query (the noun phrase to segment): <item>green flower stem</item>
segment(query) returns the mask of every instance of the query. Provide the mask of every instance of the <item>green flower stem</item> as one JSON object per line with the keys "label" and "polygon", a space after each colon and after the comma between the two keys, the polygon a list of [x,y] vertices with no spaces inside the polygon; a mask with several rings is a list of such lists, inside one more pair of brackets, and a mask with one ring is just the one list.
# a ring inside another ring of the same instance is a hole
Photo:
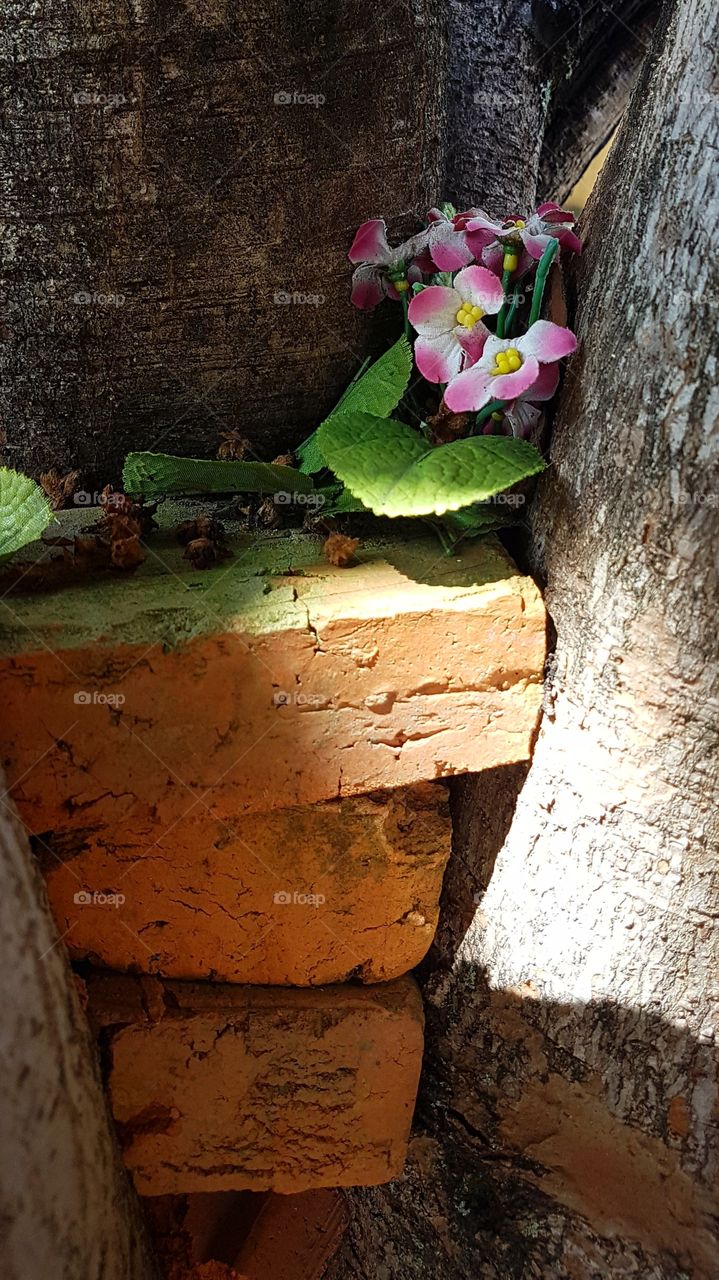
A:
{"label": "green flower stem", "polygon": [[559,247],[559,241],[552,238],[545,249],[538,265],[532,300],[528,326],[533,324],[539,319],[545,286],[549,270]]}
{"label": "green flower stem", "polygon": [[427,520],[424,522],[432,528],[439,540],[445,555],[452,556],[456,544],[456,540],[452,540],[447,534],[444,527],[441,522],[433,520]]}
{"label": "green flower stem", "polygon": [[411,329],[408,314],[409,300],[406,291],[400,293],[403,310],[404,322],[404,333],[406,338],[411,342]]}
{"label": "green flower stem", "polygon": [[515,291],[513,295],[511,304],[508,311],[504,327],[506,337],[512,337],[512,330],[519,303],[519,292]]}
{"label": "green flower stem", "polygon": [[496,336],[503,339],[505,335],[505,328],[508,305],[508,300],[512,270],[504,270],[502,276],[502,286],[504,294],[504,301],[500,310],[497,316]]}
{"label": "green flower stem", "polygon": [[507,402],[504,400],[493,400],[476,413],[475,420],[475,430],[484,424],[493,413],[498,412],[504,408]]}

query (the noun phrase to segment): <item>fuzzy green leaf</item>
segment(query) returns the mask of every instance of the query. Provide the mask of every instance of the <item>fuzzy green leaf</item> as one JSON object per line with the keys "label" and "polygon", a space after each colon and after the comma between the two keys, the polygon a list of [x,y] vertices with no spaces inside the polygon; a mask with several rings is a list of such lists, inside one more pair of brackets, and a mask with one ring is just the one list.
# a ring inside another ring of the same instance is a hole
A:
{"label": "fuzzy green leaf", "polygon": [[0,467],[0,559],[13,554],[23,546],[39,538],[52,519],[52,511],[43,490],[30,478],[14,470]]}
{"label": "fuzzy green leaf", "polygon": [[[396,407],[407,389],[412,369],[412,351],[406,336],[402,335],[394,345],[385,353],[361,376],[351,383],[336,407],[324,422],[329,421],[339,414],[358,412],[370,414],[385,419]],[[319,443],[319,428],[295,450],[302,473],[311,474],[322,470],[326,465]]]}
{"label": "fuzzy green leaf", "polygon": [[464,540],[488,534],[515,523],[514,509],[497,506],[476,504],[459,510],[446,512],[441,520],[443,539],[452,550]]}
{"label": "fuzzy green leaf", "polygon": [[298,462],[300,473],[311,475],[323,470],[326,465],[318,444],[318,433],[316,429],[294,452]]}
{"label": "fuzzy green leaf", "polygon": [[330,417],[353,412],[369,414],[385,419],[399,403],[407,388],[411,374],[413,360],[411,346],[403,334],[389,350],[385,353],[350,387]]}
{"label": "fuzzy green leaf", "polygon": [[474,502],[483,501],[544,469],[544,462],[536,449],[525,441],[500,436],[480,436],[461,440],[435,448],[430,447],[419,434],[405,424],[360,413],[343,413],[326,421],[319,429],[319,443],[328,465],[341,481],[376,514],[391,516],[418,516],[455,511]]}
{"label": "fuzzy green leaf", "polygon": [[126,493],[152,498],[173,494],[309,492],[313,491],[313,483],[309,477],[292,468],[259,462],[226,461],[186,458],[151,452],[128,453],[123,470],[123,482]]}
{"label": "fuzzy green leaf", "polygon": [[318,494],[322,494],[324,498],[324,503],[318,510],[318,514],[329,516],[357,513],[368,512],[368,508],[346,488],[336,485],[317,490]]}

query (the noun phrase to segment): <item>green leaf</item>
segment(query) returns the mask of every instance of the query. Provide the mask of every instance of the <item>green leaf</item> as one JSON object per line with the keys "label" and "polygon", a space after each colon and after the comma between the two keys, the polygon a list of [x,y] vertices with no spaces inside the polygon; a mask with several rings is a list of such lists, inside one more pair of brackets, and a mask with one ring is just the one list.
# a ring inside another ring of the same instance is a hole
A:
{"label": "green leaf", "polygon": [[[394,345],[385,353],[364,373],[352,382],[335,408],[325,421],[329,421],[338,415],[353,412],[368,413],[380,418],[386,418],[402,399],[410,379],[413,361],[411,345],[403,334]],[[320,471],[327,465],[319,444],[318,429],[300,445],[296,452],[301,472],[311,474]]]}
{"label": "green leaf", "polygon": [[11,469],[0,467],[0,559],[11,555],[25,545],[39,538],[52,519],[52,511],[43,490],[30,478]]}
{"label": "green leaf", "polygon": [[304,474],[314,474],[324,469],[326,465],[318,444],[318,434],[316,429],[294,452],[298,460],[300,472]]}
{"label": "green leaf", "polygon": [[260,493],[297,492],[310,493],[314,487],[311,478],[292,468],[259,462],[226,461],[186,458],[151,452],[128,453],[123,470],[123,482],[126,493],[152,498],[173,494],[230,493],[255,492]]}
{"label": "green leaf", "polygon": [[359,380],[352,384],[329,418],[355,412],[370,414],[380,418],[386,418],[400,402],[407,388],[412,370],[412,350],[406,336],[402,335],[394,345],[376,361]]}
{"label": "green leaf", "polygon": [[544,469],[544,462],[536,449],[525,441],[500,436],[478,436],[432,448],[413,430],[405,424],[360,413],[343,413],[326,421],[319,429],[319,443],[327,463],[341,481],[376,514],[391,516],[417,516],[455,511],[474,502],[483,501]]}
{"label": "green leaf", "polygon": [[454,550],[463,540],[489,534],[514,523],[516,516],[513,508],[497,506],[475,504],[456,511],[446,512],[441,519],[442,540],[447,546],[448,550]]}
{"label": "green leaf", "polygon": [[322,489],[318,489],[317,493],[323,495],[324,499],[323,505],[318,509],[318,513],[327,516],[366,512],[369,510],[361,500],[357,498],[347,489],[340,486],[334,485]]}

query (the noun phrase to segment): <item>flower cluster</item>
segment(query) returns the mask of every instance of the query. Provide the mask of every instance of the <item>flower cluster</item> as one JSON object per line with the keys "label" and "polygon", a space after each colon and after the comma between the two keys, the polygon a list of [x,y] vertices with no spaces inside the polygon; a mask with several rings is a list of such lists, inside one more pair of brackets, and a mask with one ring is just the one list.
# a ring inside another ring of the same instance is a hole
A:
{"label": "flower cluster", "polygon": [[390,247],[384,220],[373,219],[360,226],[348,255],[354,266],[352,301],[361,309],[373,309],[385,296],[402,302],[407,336],[415,330],[414,353],[418,371],[430,383],[442,385],[444,406],[454,413],[475,412],[477,430],[528,437],[540,415],[540,406],[554,395],[559,381],[558,361],[576,350],[576,338],[569,329],[539,317],[546,278],[553,259],[559,251],[582,252],[573,214],[548,201],[526,216],[511,216],[496,222],[479,208],[457,213],[449,204],[429,210],[426,228],[396,247]]}

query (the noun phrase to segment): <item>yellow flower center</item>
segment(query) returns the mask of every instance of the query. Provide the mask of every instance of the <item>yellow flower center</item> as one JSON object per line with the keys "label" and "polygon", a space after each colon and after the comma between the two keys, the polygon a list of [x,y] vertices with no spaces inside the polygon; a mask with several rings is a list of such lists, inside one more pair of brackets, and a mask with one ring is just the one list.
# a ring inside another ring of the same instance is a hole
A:
{"label": "yellow flower center", "polygon": [[525,228],[526,224],[526,221],[522,219],[519,219],[514,222],[515,227],[521,230]]}
{"label": "yellow flower center", "polygon": [[518,371],[521,367],[523,362],[520,352],[515,347],[510,347],[497,353],[495,357],[495,366],[491,371],[491,376],[504,375]]}
{"label": "yellow flower center", "polygon": [[456,320],[457,324],[470,329],[483,317],[484,313],[482,308],[475,305],[473,306],[464,301],[456,314]]}
{"label": "yellow flower center", "polygon": [[406,279],[402,279],[393,282],[396,290],[401,293],[408,291],[409,287],[409,283]]}

